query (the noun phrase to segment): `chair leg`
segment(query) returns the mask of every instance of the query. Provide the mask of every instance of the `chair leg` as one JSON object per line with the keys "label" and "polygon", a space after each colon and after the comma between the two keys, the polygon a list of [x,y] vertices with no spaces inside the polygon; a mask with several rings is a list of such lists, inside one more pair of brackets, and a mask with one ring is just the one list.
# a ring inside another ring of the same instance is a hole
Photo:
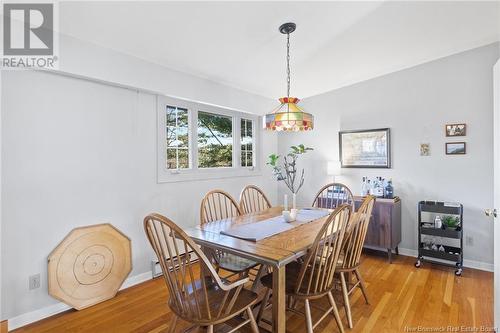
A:
{"label": "chair leg", "polygon": [[170,333],[174,333],[176,326],[178,318],[177,315],[174,314],[171,322],[169,328],[168,332]]}
{"label": "chair leg", "polygon": [[305,299],[305,315],[306,323],[307,333],[313,333],[313,328],[312,319],[309,301],[308,299]]}
{"label": "chair leg", "polygon": [[355,268],[354,272],[357,278],[360,283],[360,288],[364,296],[365,300],[367,304],[370,304],[369,301],[366,290],[366,286],[365,286],[363,278],[362,278],[360,273],[357,268],[356,270]]}
{"label": "chair leg", "polygon": [[256,320],[257,324],[259,324],[261,320],[266,306],[269,300],[271,292],[271,290],[269,287],[266,291],[264,298],[261,303],[258,314]]}
{"label": "chair leg", "polygon": [[344,305],[349,328],[353,328],[352,318],[350,306],[349,299],[348,291],[344,272],[340,272],[342,291],[344,301]]}
{"label": "chair leg", "polygon": [[211,325],[207,327],[207,333],[213,333],[214,331],[214,327],[215,326]]}
{"label": "chair leg", "polygon": [[250,307],[248,307],[246,311],[249,319],[250,321],[250,325],[253,333],[259,333],[259,330],[256,322],[252,311]]}
{"label": "chair leg", "polygon": [[263,265],[260,265],[260,267],[253,283],[252,286],[251,290],[254,292],[256,291],[257,287],[261,277],[262,277],[267,269],[267,266]]}
{"label": "chair leg", "polygon": [[335,301],[331,292],[329,292],[328,295],[329,301],[333,309],[333,313],[338,326],[341,333],[344,333],[344,329],[341,321],[337,306],[336,305]]}

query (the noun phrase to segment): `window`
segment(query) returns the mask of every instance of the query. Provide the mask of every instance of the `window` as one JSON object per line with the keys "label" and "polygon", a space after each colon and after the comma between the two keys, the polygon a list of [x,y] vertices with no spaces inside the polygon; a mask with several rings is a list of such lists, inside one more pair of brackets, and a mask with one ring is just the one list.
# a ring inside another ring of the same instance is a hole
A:
{"label": "window", "polygon": [[233,155],[233,122],[232,117],[204,112],[198,112],[198,126],[197,130],[198,134],[198,168],[232,167]]}
{"label": "window", "polygon": [[190,167],[189,148],[189,124],[188,111],[187,109],[166,105],[166,148],[167,152],[166,163],[167,169],[185,169]]}
{"label": "window", "polygon": [[158,96],[158,181],[163,182],[197,180],[203,179],[244,176],[254,176],[260,174],[258,152],[260,131],[255,127],[258,122],[258,116],[214,106],[182,100]]}
{"label": "window", "polygon": [[242,118],[240,127],[241,131],[241,138],[240,142],[241,146],[241,166],[246,167],[253,167],[253,121],[251,120]]}

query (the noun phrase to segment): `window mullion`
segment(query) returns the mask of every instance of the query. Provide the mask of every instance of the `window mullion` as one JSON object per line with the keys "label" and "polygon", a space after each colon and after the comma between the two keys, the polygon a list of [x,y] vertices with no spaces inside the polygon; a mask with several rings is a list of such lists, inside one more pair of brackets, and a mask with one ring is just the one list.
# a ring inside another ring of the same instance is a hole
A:
{"label": "window mullion", "polygon": [[192,106],[189,111],[190,113],[190,117],[189,130],[191,135],[191,139],[189,144],[189,148],[191,156],[191,164],[192,162],[191,168],[194,170],[198,170],[198,109]]}
{"label": "window mullion", "polygon": [[233,117],[233,130],[234,128],[233,135],[233,167],[237,169],[241,169],[242,168],[241,161],[241,118],[239,114],[235,114]]}

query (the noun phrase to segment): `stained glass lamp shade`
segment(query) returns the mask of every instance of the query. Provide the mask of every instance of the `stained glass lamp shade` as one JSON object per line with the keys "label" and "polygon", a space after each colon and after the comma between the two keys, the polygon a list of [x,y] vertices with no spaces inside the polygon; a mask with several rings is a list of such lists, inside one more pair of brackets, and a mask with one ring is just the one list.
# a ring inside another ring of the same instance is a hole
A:
{"label": "stained glass lamp shade", "polygon": [[303,131],[312,130],[314,126],[314,118],[312,114],[304,112],[297,104],[300,100],[295,97],[283,97],[279,99],[281,104],[271,113],[265,116],[265,128],[269,130],[280,131]]}

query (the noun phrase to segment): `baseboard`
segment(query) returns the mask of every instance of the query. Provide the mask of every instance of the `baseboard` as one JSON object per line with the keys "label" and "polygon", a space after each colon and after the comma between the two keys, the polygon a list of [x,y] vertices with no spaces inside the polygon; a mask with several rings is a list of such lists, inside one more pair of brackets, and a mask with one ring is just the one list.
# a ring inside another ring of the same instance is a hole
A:
{"label": "baseboard", "polygon": [[[465,259],[463,260],[464,267],[491,272],[495,271],[494,270],[494,265],[490,263],[482,262],[473,260]],[[418,252],[416,251],[418,250],[411,249],[399,248],[399,253],[406,256],[417,257]]]}
{"label": "baseboard", "polygon": [[[61,302],[55,304],[33,311],[19,315],[8,320],[8,327],[9,331],[35,322],[43,319],[71,309],[71,307]],[[151,279],[153,274],[150,271],[143,273],[127,278],[120,288],[122,290],[133,286]],[[0,331],[2,333],[4,331]]]}

